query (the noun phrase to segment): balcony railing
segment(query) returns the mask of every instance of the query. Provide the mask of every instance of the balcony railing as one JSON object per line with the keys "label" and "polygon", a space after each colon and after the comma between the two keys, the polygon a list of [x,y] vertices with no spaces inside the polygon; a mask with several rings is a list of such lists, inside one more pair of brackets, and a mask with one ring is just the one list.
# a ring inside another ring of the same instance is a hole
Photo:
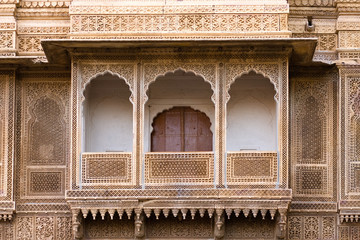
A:
{"label": "balcony railing", "polygon": [[158,186],[191,185],[211,185],[214,181],[214,156],[213,152],[186,152],[166,153],[162,152],[156,153],[145,153],[145,186]]}
{"label": "balcony railing", "polygon": [[228,185],[252,185],[254,184],[260,186],[273,186],[277,181],[278,161],[276,152],[266,152],[253,151],[249,152],[227,152],[227,181]]}
{"label": "balcony railing", "polygon": [[82,153],[82,164],[81,181],[83,186],[92,186],[97,185],[101,186],[118,185],[127,185],[131,184],[132,176],[131,172],[132,164],[132,153],[102,152],[100,153]]}

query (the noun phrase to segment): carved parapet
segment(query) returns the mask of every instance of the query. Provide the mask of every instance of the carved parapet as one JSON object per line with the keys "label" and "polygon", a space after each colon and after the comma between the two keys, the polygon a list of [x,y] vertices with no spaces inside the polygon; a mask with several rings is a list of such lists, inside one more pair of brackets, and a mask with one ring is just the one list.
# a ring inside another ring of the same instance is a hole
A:
{"label": "carved parapet", "polygon": [[249,38],[253,37],[260,38],[267,37],[271,35],[275,37],[286,38],[290,36],[287,28],[287,17],[289,10],[287,2],[282,0],[261,2],[261,4],[257,1],[246,1],[246,5],[238,1],[232,1],[232,5],[227,1],[218,1],[209,3],[208,1],[168,1],[165,3],[162,1],[107,1],[105,5],[99,5],[92,2],[82,0],[73,1],[70,7],[71,25],[71,38],[96,38],[147,39],[196,39],[200,38],[204,39],[239,38]]}

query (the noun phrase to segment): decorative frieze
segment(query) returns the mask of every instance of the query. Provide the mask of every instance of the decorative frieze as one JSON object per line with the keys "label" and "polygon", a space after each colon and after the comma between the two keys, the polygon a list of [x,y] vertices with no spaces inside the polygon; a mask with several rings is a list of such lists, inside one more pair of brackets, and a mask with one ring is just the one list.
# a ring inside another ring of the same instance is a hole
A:
{"label": "decorative frieze", "polygon": [[167,15],[161,15],[71,15],[71,34],[82,33],[91,33],[95,34],[120,32],[125,33],[177,33],[209,33],[224,32],[233,33],[256,32],[268,32],[285,31],[288,29],[280,29],[281,23],[280,15],[272,14],[216,14],[207,15],[201,14]]}
{"label": "decorative frieze", "polygon": [[292,35],[294,36],[292,37],[301,38],[318,38],[318,43],[316,49],[318,51],[336,51],[337,47],[337,34],[324,34],[304,33],[296,33]]}
{"label": "decorative frieze", "polygon": [[335,216],[330,215],[326,215],[322,216],[309,214],[311,215],[290,215],[288,218],[289,223],[288,224],[288,240],[298,240],[303,239],[316,240],[320,239],[327,240],[333,240],[337,239],[336,234],[336,220]]}
{"label": "decorative frieze", "polygon": [[291,7],[331,7],[335,5],[335,1],[333,0],[289,0],[289,3]]}
{"label": "decorative frieze", "polygon": [[20,54],[33,54],[37,55],[39,54],[43,54],[43,50],[41,44],[41,39],[64,39],[68,38],[65,36],[61,36],[55,35],[51,36],[47,35],[19,35],[18,38],[18,50]]}
{"label": "decorative frieze", "polygon": [[71,230],[71,217],[63,215],[53,215],[50,214],[46,215],[23,215],[17,216],[14,222],[16,226],[15,237],[14,239],[61,239],[68,240],[72,239]]}

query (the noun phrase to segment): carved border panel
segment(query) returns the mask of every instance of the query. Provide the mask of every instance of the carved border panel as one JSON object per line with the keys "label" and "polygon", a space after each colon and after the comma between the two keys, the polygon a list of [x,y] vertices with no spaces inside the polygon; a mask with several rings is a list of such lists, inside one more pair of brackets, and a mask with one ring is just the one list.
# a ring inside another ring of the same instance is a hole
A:
{"label": "carved border panel", "polygon": [[276,183],[277,179],[277,172],[278,168],[277,153],[275,152],[227,152],[227,182],[229,185],[234,184],[234,185],[241,184],[247,185],[250,184],[256,184],[267,185],[270,187],[274,187]]}
{"label": "carved border panel", "polygon": [[336,98],[334,91],[335,84],[333,81],[337,74],[331,74],[321,75],[317,73],[296,73],[296,77],[291,78],[291,128],[291,186],[294,192],[294,200],[309,201],[328,201],[334,200],[336,194],[334,191],[336,187],[334,176],[336,172],[336,153],[334,148],[336,140],[336,113],[334,110],[336,103]]}
{"label": "carved border panel", "polygon": [[214,180],[214,154],[211,152],[202,153],[198,152],[199,153],[145,153],[145,185],[179,185],[183,184],[188,185],[194,184],[201,185],[206,184],[211,185]]}
{"label": "carved border panel", "polygon": [[342,165],[342,173],[343,178],[341,179],[342,183],[341,199],[360,199],[360,176],[359,172],[360,150],[360,124],[359,120],[360,112],[360,76],[358,73],[359,69],[341,69],[341,96],[342,106],[341,119],[343,128],[342,129],[342,145],[341,149]]}
{"label": "carved border panel", "polygon": [[315,240],[321,239],[326,240],[334,240],[338,239],[336,232],[337,227],[336,224],[336,217],[333,215],[319,215],[310,214],[306,215],[290,215],[288,218],[288,240],[300,240],[302,239]]}
{"label": "carved border panel", "polygon": [[[69,187],[69,176],[68,165],[70,140],[69,135],[70,112],[69,105],[70,96],[69,87],[69,82],[70,74],[62,72],[57,73],[47,72],[22,72],[19,76],[19,83],[17,87],[18,96],[16,102],[18,110],[16,159],[18,159],[18,163],[16,166],[16,174],[19,181],[16,182],[16,212],[35,212],[48,211],[67,212],[69,209],[65,202],[65,192]],[[33,204],[41,202],[43,204]]]}
{"label": "carved border panel", "polygon": [[131,184],[132,157],[132,153],[82,153],[82,184],[88,186],[97,186],[101,185],[103,188],[108,186],[112,186],[118,184],[124,185]]}
{"label": "carved border panel", "polygon": [[11,71],[0,71],[0,121],[1,125],[0,130],[0,195],[1,204],[0,202],[0,208],[7,208],[14,209],[14,204],[9,201],[13,201],[13,180],[13,168],[14,164],[13,160],[14,148],[14,126],[15,104],[15,71],[9,70]]}
{"label": "carved border panel", "polygon": [[23,240],[28,239],[58,239],[69,240],[73,239],[72,234],[71,227],[72,229],[71,221],[71,217],[64,215],[44,215],[38,214],[36,215],[18,215],[14,221],[15,229],[15,239]]}

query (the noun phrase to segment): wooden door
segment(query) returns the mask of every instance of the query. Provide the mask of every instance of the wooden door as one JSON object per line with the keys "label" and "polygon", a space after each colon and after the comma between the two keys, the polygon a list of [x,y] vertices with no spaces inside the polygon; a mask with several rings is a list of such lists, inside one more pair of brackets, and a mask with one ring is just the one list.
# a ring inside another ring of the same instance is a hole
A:
{"label": "wooden door", "polygon": [[151,135],[151,152],[180,152],[203,151],[212,151],[212,133],[210,129],[211,123],[209,118],[203,113],[195,110],[189,107],[175,107],[161,113],[154,119],[152,126],[153,126],[153,131]]}

